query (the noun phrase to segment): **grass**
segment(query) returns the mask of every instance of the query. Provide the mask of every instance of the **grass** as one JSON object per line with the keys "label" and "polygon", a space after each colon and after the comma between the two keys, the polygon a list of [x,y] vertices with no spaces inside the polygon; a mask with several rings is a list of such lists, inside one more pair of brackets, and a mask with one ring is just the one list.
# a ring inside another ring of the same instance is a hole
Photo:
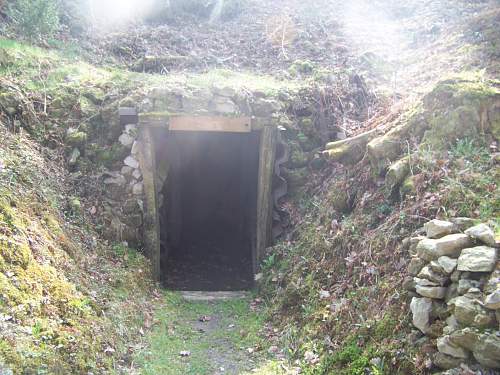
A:
{"label": "grass", "polygon": [[[265,346],[265,342],[259,337],[259,331],[264,324],[265,315],[256,311],[249,310],[249,299],[240,299],[211,302],[187,302],[178,293],[170,292],[165,292],[163,304],[158,310],[156,316],[157,324],[148,339],[148,348],[138,354],[136,361],[142,369],[143,374],[154,374],[175,375],[179,374],[192,375],[211,374],[226,364],[238,367],[242,371],[253,367],[252,360],[260,358],[262,354],[249,354],[247,348],[255,350]],[[259,373],[266,374],[267,369],[272,368],[272,364],[266,363]],[[204,323],[198,322],[201,316],[211,317],[210,321]],[[179,354],[184,351],[190,352],[189,356],[183,357]]]}

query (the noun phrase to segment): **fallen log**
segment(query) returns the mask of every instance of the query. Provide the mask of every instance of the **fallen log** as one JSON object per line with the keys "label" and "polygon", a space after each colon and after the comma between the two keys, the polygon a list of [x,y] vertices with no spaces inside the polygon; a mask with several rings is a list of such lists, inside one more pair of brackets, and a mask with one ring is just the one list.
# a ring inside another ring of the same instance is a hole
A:
{"label": "fallen log", "polygon": [[355,164],[361,160],[365,154],[366,146],[371,140],[381,134],[381,130],[377,128],[348,139],[327,143],[325,152],[323,150],[323,155],[334,161],[344,164]]}

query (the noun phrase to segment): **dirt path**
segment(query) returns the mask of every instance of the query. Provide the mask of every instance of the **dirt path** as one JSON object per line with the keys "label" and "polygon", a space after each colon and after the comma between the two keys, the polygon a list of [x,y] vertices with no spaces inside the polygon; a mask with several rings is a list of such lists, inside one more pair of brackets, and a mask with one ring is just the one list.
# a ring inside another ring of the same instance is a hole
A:
{"label": "dirt path", "polygon": [[257,309],[250,308],[251,299],[249,295],[239,298],[199,300],[187,300],[177,293],[167,292],[153,319],[153,330],[146,338],[147,342],[146,348],[137,355],[136,363],[141,369],[141,373],[149,375],[208,375],[279,374],[279,364],[275,361],[266,358],[266,344],[258,335],[263,326],[263,314]]}

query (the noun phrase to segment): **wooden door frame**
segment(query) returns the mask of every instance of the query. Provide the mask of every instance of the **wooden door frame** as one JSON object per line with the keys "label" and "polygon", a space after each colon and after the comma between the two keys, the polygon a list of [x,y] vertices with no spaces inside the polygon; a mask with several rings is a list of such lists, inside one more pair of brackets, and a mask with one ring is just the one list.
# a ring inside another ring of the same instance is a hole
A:
{"label": "wooden door frame", "polygon": [[[258,176],[257,183],[257,200],[255,230],[256,234],[255,244],[252,248],[252,263],[254,275],[259,272],[259,266],[266,249],[272,242],[272,212],[273,208],[272,195],[272,179],[274,171],[274,164],[277,136],[277,128],[270,119],[261,119],[244,117],[234,118],[211,117],[210,121],[214,126],[214,132],[233,132],[226,124],[236,124],[237,127],[234,132],[243,132],[238,124],[251,122],[251,131],[260,131]],[[144,193],[143,232],[145,252],[151,263],[151,274],[155,280],[160,281],[161,277],[161,266],[160,227],[158,197],[158,190],[156,174],[156,155],[154,131],[162,129],[168,132],[171,118],[167,115],[140,115],[139,124],[139,140],[141,146],[139,150],[139,160],[144,182]],[[189,116],[176,116],[176,121],[189,129],[185,131],[198,131],[189,127],[189,123],[193,124],[200,123],[200,118]],[[200,131],[207,131],[206,128]]]}

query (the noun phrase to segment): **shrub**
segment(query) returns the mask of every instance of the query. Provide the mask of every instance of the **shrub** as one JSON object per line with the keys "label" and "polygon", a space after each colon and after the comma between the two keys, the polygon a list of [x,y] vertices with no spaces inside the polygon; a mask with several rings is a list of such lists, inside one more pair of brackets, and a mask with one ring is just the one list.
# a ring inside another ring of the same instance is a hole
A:
{"label": "shrub", "polygon": [[7,9],[7,15],[22,34],[31,39],[43,39],[52,37],[59,27],[59,3],[55,0],[15,0],[11,6]]}

